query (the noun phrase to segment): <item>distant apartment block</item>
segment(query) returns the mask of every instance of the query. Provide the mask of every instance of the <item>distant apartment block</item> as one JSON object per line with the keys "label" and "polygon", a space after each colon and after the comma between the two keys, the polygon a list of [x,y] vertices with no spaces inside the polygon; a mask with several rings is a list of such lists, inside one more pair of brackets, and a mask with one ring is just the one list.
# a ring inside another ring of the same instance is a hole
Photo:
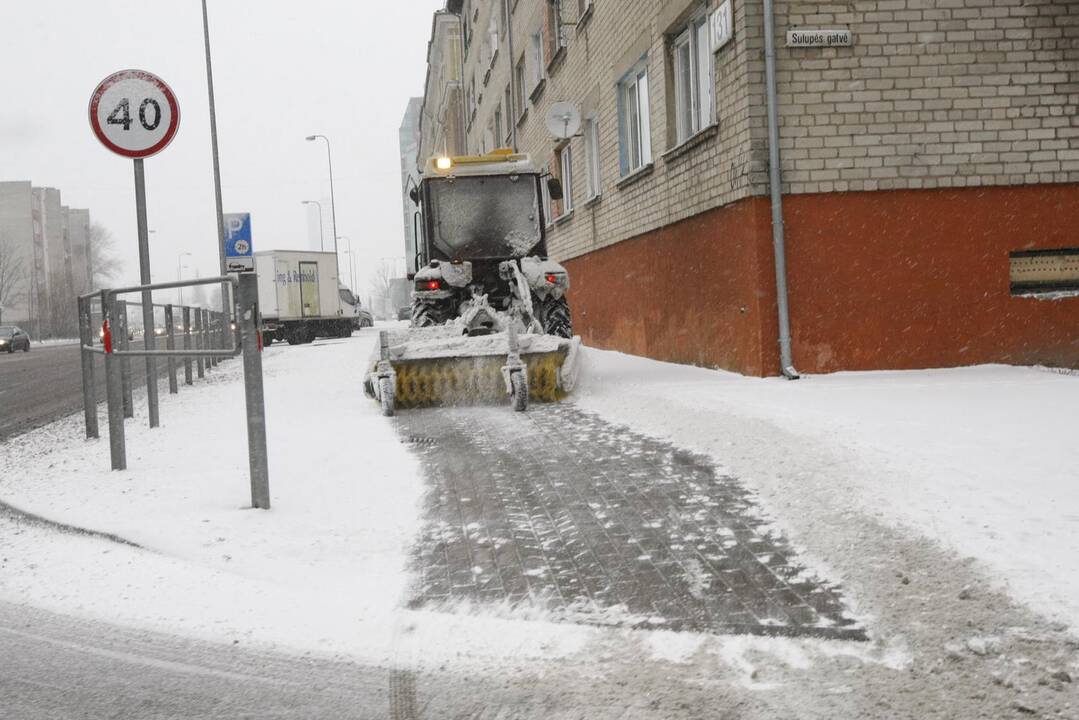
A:
{"label": "distant apartment block", "polygon": [[89,210],[62,206],[60,190],[34,187],[29,181],[0,182],[0,263],[10,269],[4,278],[6,287],[2,287],[3,322],[25,324],[34,336],[66,335],[75,332],[75,297],[91,288],[93,275]]}

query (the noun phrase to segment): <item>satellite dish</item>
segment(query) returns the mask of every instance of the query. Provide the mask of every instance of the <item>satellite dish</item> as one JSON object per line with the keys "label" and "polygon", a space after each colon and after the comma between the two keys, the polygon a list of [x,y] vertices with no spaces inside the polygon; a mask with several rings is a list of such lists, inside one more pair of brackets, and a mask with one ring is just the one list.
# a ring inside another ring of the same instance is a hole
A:
{"label": "satellite dish", "polygon": [[550,106],[545,116],[545,125],[554,137],[562,140],[570,138],[577,134],[581,126],[581,116],[575,104],[571,102],[556,102]]}

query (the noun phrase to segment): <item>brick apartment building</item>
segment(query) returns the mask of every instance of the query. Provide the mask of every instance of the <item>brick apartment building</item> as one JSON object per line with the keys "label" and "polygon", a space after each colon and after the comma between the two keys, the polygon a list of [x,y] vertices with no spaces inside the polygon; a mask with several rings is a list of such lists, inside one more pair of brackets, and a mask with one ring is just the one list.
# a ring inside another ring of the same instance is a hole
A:
{"label": "brick apartment building", "polygon": [[[1079,275],[1079,118],[1079,3],[1047,0],[775,0],[773,13],[779,165],[793,366],[801,372],[954,366],[990,362],[1079,366]],[[451,0],[435,18],[421,126],[420,155],[482,152],[506,145],[532,154],[565,184],[566,201],[550,203],[550,252],[570,269],[575,327],[588,344],[662,359],[767,376],[780,373],[777,271],[770,184],[765,0]],[[581,131],[567,142],[554,140],[543,121],[552,103],[573,102],[583,119]]]}

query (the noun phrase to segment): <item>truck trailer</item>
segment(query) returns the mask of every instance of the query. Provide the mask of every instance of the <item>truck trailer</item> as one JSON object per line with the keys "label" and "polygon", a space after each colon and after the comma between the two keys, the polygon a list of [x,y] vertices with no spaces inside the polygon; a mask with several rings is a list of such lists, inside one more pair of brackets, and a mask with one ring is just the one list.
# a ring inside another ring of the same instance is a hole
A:
{"label": "truck trailer", "polygon": [[258,278],[258,297],[263,339],[267,345],[277,341],[286,341],[294,345],[312,342],[318,337],[347,337],[351,334],[361,309],[347,302],[347,298],[354,298],[351,292],[345,293],[339,283],[336,254],[329,252],[282,250],[272,250],[254,253],[256,271]]}

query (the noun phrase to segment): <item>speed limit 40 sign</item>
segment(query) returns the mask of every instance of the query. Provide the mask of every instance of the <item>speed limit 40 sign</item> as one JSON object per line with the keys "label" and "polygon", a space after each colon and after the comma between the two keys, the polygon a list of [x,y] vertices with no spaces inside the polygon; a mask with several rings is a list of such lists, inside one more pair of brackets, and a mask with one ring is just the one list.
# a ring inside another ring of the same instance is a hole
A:
{"label": "speed limit 40 sign", "polygon": [[138,70],[124,70],[111,75],[99,84],[92,95],[89,108],[89,119],[95,135],[110,150],[128,158],[144,158],[154,155],[166,147],[174,137],[179,126],[180,112],[176,98],[170,87],[163,80],[149,72]]}

